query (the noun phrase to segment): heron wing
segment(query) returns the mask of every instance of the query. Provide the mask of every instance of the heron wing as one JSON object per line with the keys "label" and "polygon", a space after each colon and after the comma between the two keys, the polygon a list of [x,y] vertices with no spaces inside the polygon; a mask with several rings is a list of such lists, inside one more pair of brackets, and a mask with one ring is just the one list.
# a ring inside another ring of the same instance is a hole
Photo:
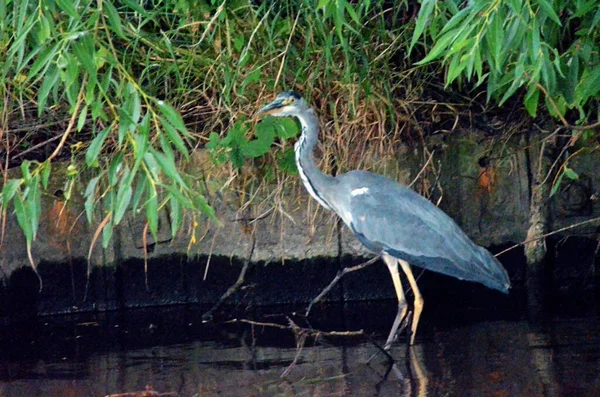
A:
{"label": "heron wing", "polygon": [[[375,174],[361,172],[349,178],[349,213],[342,217],[360,241],[368,248],[377,253],[386,252],[417,266],[461,279],[479,282],[489,287],[506,291],[509,285],[508,277],[502,265],[486,250],[473,243],[453,220],[441,210],[423,197],[410,189],[386,178]],[[354,183],[352,179],[361,183]]]}

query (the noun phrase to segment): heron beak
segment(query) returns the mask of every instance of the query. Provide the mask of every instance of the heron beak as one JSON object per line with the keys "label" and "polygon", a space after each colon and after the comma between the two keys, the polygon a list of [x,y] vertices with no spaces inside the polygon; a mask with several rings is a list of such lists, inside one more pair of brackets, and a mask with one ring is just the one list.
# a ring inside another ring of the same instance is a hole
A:
{"label": "heron beak", "polygon": [[258,111],[257,115],[262,116],[277,113],[277,110],[281,108],[285,105],[284,101],[280,99],[276,99]]}

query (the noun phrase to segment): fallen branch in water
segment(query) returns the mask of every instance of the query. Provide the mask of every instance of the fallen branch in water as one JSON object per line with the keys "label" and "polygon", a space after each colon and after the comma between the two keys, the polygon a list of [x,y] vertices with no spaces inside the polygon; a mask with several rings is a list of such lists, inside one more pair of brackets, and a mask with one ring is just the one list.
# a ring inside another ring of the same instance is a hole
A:
{"label": "fallen branch in water", "polygon": [[286,325],[275,323],[254,321],[246,319],[234,319],[223,322],[227,324],[243,323],[255,326],[267,327],[300,332],[308,332],[308,333],[316,336],[345,337],[349,337],[364,336],[364,330],[352,331],[324,331],[308,328],[301,327],[296,324],[287,316],[290,325]]}
{"label": "fallen branch in water", "polygon": [[289,325],[285,325],[276,323],[262,322],[255,321],[244,319],[234,319],[224,322],[225,324],[242,323],[249,324],[253,326],[268,327],[292,331],[294,335],[296,344],[296,355],[291,363],[280,376],[280,378],[284,378],[289,375],[296,364],[299,358],[308,337],[313,336],[317,339],[321,336],[348,337],[365,336],[363,330],[355,331],[326,331],[316,330],[312,328],[306,328],[298,326],[291,318],[287,317]]}
{"label": "fallen branch in water", "polygon": [[377,256],[365,262],[355,266],[349,267],[344,268],[338,271],[337,275],[335,277],[327,287],[315,298],[311,301],[305,313],[305,317],[308,317],[312,308],[314,304],[318,303],[324,296],[330,292],[330,291],[339,281],[345,274],[359,270],[369,266],[374,263],[380,258]]}

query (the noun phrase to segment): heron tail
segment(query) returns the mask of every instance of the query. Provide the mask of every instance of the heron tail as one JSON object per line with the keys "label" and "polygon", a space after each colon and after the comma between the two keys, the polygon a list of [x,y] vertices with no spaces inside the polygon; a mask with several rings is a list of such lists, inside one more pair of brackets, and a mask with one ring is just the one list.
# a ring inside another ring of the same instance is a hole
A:
{"label": "heron tail", "polygon": [[477,281],[485,285],[490,288],[495,289],[507,294],[511,286],[510,280],[507,272],[498,259],[492,255],[489,251],[481,247],[479,247],[477,259],[483,271],[480,277]]}

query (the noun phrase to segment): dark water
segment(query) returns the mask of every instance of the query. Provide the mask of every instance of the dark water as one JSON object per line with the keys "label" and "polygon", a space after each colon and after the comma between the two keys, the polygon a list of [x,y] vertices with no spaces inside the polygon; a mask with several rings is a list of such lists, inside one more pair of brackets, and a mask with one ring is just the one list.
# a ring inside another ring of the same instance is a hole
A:
{"label": "dark water", "polygon": [[[308,339],[300,352],[291,331],[248,325],[203,325],[199,320],[203,310],[196,308],[175,308],[155,310],[137,310],[119,313],[48,318],[17,327],[4,327],[0,335],[0,396],[102,396],[143,390],[148,385],[158,392],[181,396],[393,396],[600,396],[600,317],[597,309],[571,311],[559,307],[542,326],[532,326],[514,309],[512,315],[470,308],[458,308],[452,313],[442,305],[438,308],[429,308],[430,315],[421,323],[416,347],[408,348],[398,342],[391,353],[397,362],[392,366],[381,353],[365,364],[379,350],[367,337]],[[394,314],[394,301],[320,308],[316,321],[321,329],[363,329],[378,343],[383,343]],[[261,314],[261,320],[286,324],[285,316]],[[291,313],[290,309],[274,309],[273,312]]]}

